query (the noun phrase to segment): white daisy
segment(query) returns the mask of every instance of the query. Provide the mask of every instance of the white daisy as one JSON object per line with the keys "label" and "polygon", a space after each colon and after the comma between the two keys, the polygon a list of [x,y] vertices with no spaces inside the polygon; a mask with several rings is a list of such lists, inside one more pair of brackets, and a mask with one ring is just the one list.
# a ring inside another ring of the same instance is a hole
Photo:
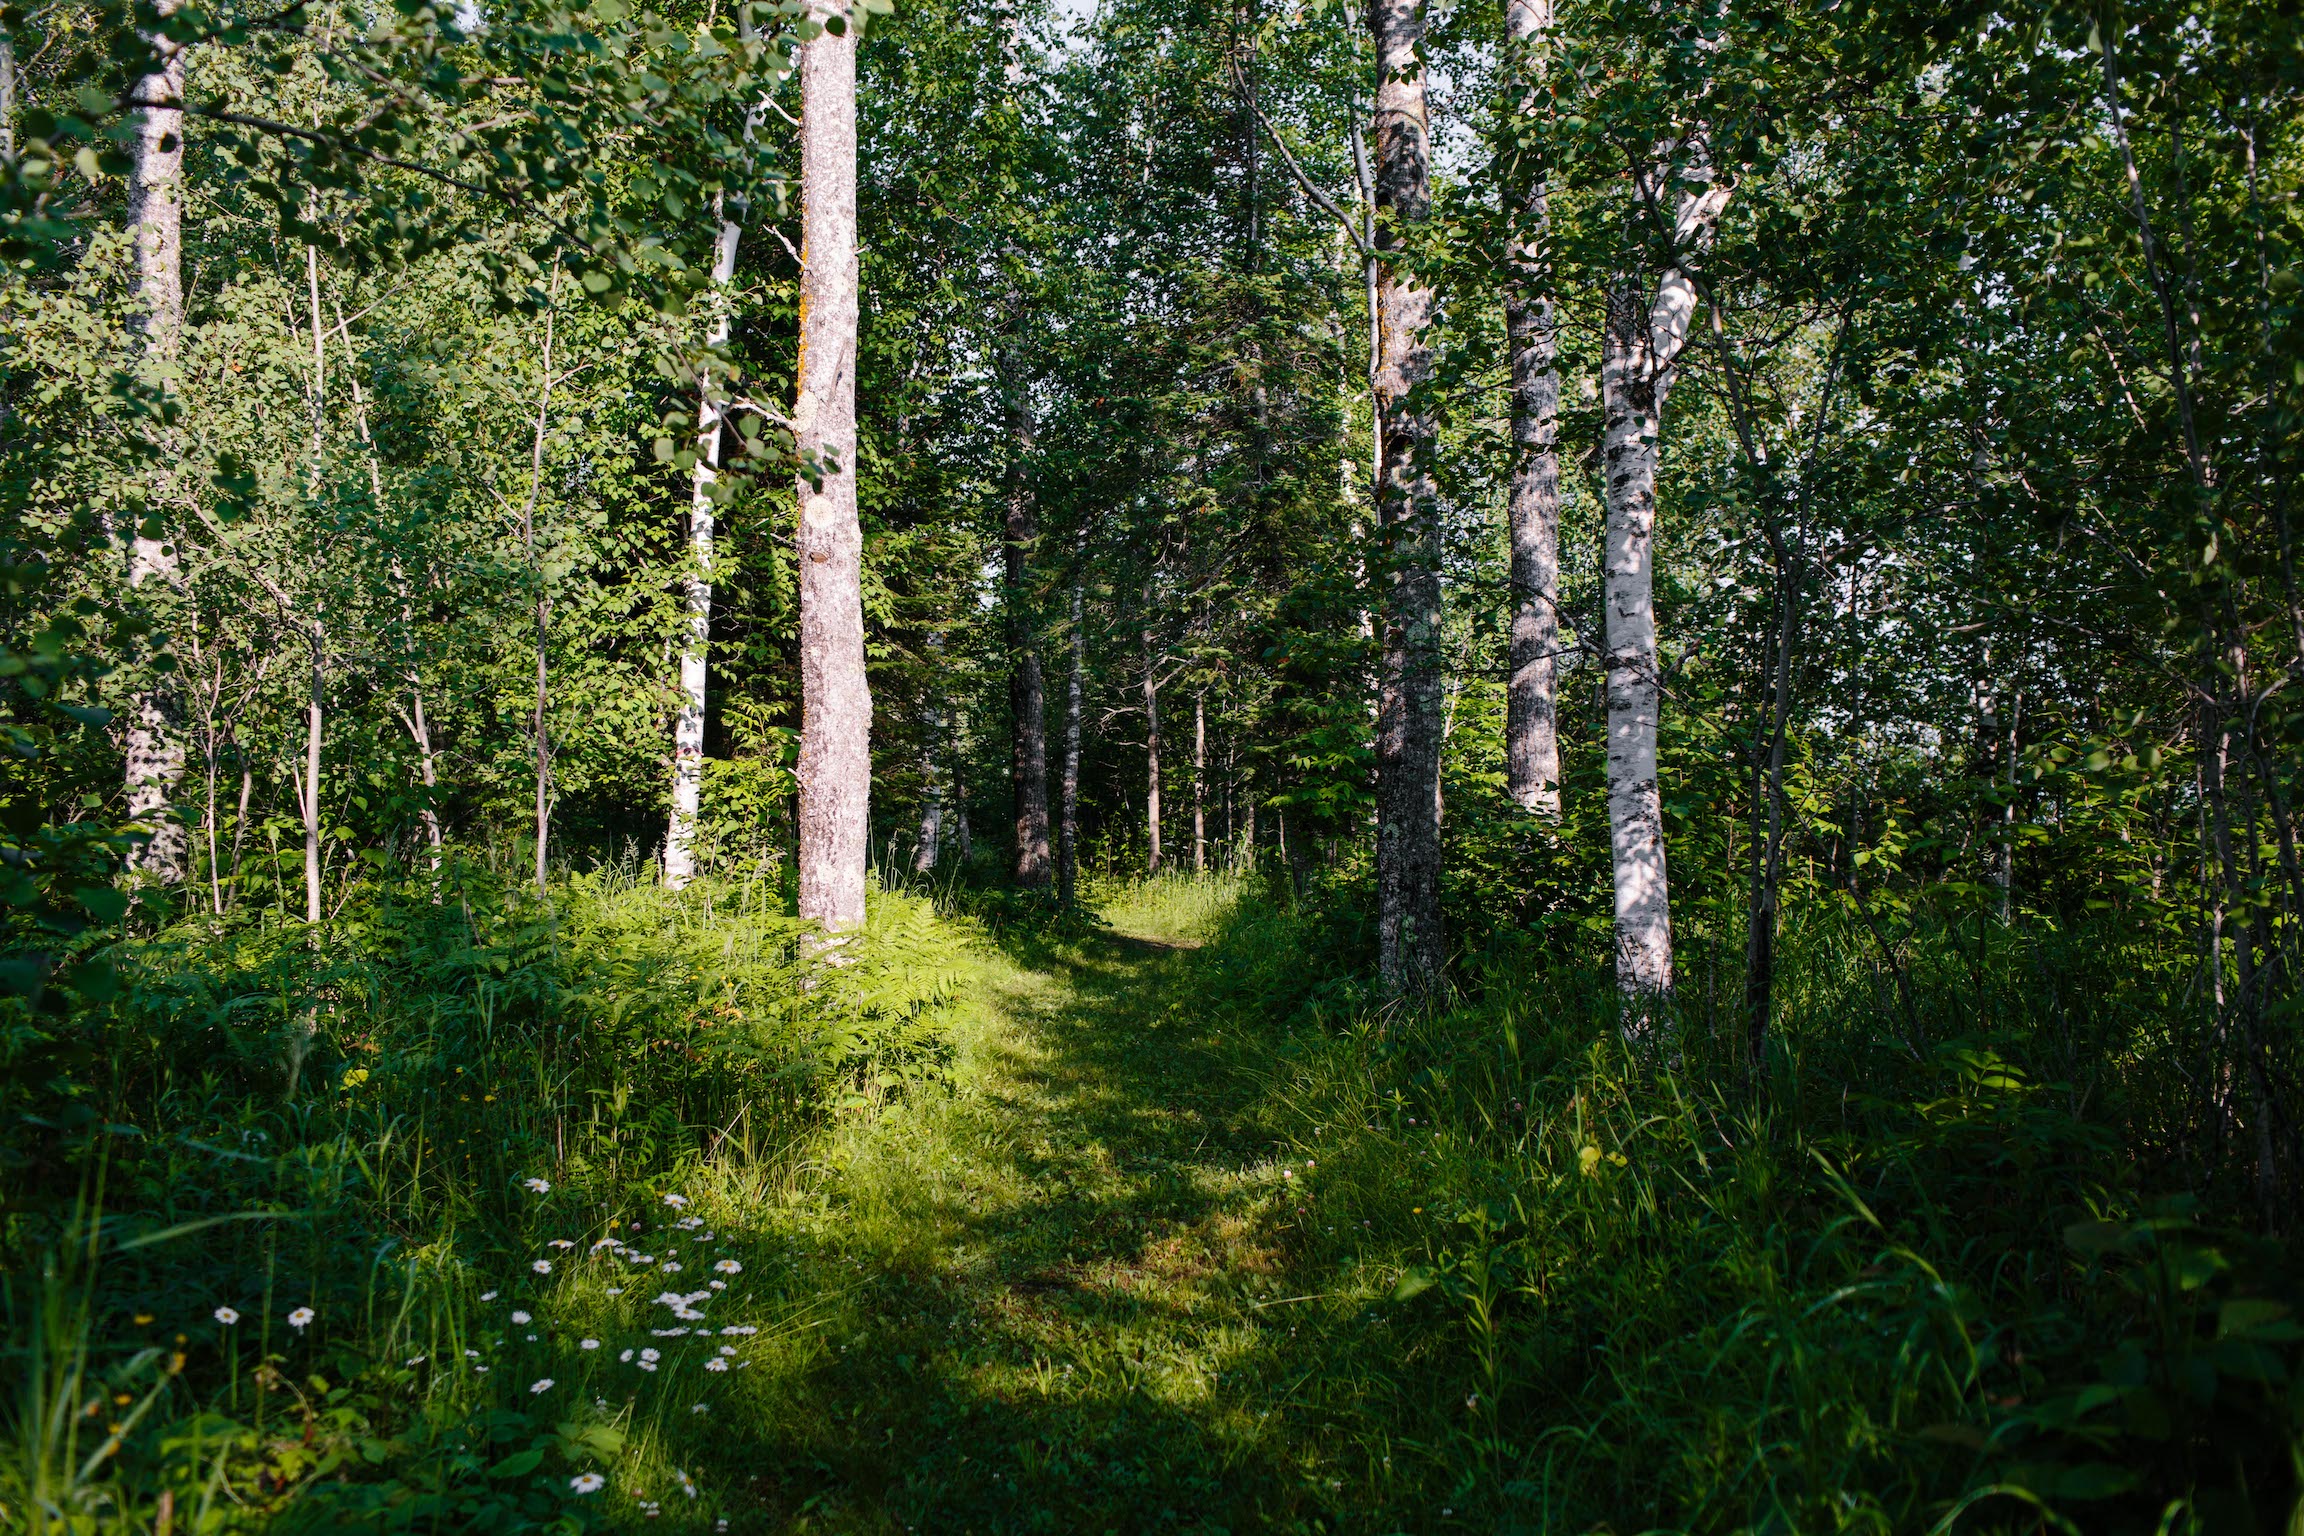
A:
{"label": "white daisy", "polygon": [[291,1327],[300,1331],[312,1322],[316,1315],[311,1307],[298,1307],[289,1313],[286,1320]]}
{"label": "white daisy", "polygon": [[548,1377],[540,1379],[531,1385],[529,1389],[532,1394],[539,1395],[551,1389],[555,1384],[554,1379]]}
{"label": "white daisy", "polygon": [[584,1472],[570,1479],[570,1487],[577,1494],[588,1495],[598,1492],[605,1484],[604,1476],[596,1472]]}
{"label": "white daisy", "polygon": [[240,1315],[236,1310],[228,1306],[220,1306],[214,1310],[213,1317],[218,1323],[228,1327],[234,1325],[239,1321]]}
{"label": "white daisy", "polygon": [[539,1259],[533,1262],[531,1267],[534,1272],[540,1274],[550,1274],[553,1266],[549,1260]]}
{"label": "white daisy", "polygon": [[524,1187],[540,1196],[549,1193],[551,1186],[549,1182],[541,1178],[532,1177],[524,1181]]}

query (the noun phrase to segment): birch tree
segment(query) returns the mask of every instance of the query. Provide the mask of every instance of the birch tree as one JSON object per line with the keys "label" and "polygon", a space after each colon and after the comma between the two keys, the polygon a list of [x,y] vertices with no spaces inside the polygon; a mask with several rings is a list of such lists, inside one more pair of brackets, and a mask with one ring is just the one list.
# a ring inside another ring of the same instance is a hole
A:
{"label": "birch tree", "polygon": [[[183,327],[182,248],[185,52],[175,40],[157,32],[147,36],[153,66],[137,80],[130,99],[139,107],[126,215],[136,251],[135,301],[145,357],[167,389],[179,355]],[[131,873],[171,886],[184,881],[190,837],[172,810],[185,767],[180,681],[163,664],[131,696],[124,750],[128,820],[150,828],[150,836],[129,855]],[[173,499],[165,467],[158,472],[154,502],[130,535],[128,578],[130,589],[171,588],[178,582],[179,554],[167,534],[161,506]],[[162,19],[175,14],[181,0],[159,0],[154,9]],[[13,90],[12,59],[7,73]]]}
{"label": "birch tree", "polygon": [[1555,661],[1559,652],[1558,533],[1559,522],[1557,320],[1551,279],[1548,170],[1529,141],[1537,105],[1536,89],[1552,18],[1552,0],[1506,0],[1507,43],[1513,76],[1505,203],[1512,224],[1507,250],[1505,297],[1511,376],[1511,433],[1513,456],[1508,502],[1511,549],[1511,609],[1506,739],[1507,792],[1519,807],[1556,822],[1561,811]]}
{"label": "birch tree", "polygon": [[[1030,458],[1034,444],[1034,428],[1020,361],[1011,343],[1001,368],[1010,455],[1003,527],[1004,594],[1011,668],[1012,758],[1016,842],[1015,879],[1026,888],[1044,888],[1050,881],[1045,689],[1030,580],[1030,563],[1037,544],[1037,504],[1030,478]],[[1011,293],[1011,314],[1019,305]]]}
{"label": "birch tree", "polygon": [[1380,263],[1377,391],[1383,425],[1382,474],[1376,483],[1386,597],[1382,625],[1376,739],[1378,794],[1377,858],[1379,972],[1384,989],[1393,996],[1425,997],[1439,990],[1445,954],[1440,905],[1441,610],[1439,529],[1430,458],[1437,424],[1419,389],[1428,382],[1433,362],[1426,333],[1433,316],[1434,293],[1414,269],[1409,245],[1431,211],[1429,134],[1422,46],[1426,18],[1422,0],[1372,0],[1370,16],[1379,73],[1372,124]]}
{"label": "birch tree", "polygon": [[864,923],[869,831],[871,698],[866,674],[861,583],[862,543],[856,484],[856,377],[860,312],[856,170],[856,35],[851,15],[834,11],[814,15],[820,30],[800,47],[803,246],[801,256],[799,391],[792,418],[802,463],[795,551],[799,582],[802,733],[799,757],[798,912],[833,938]]}
{"label": "birch tree", "polygon": [[[1606,294],[1602,372],[1604,505],[1606,517],[1604,587],[1608,797],[1614,898],[1615,956],[1619,989],[1630,999],[1668,993],[1673,987],[1672,939],[1657,744],[1661,688],[1653,592],[1657,470],[1663,411],[1698,303],[1697,285],[1681,259],[1706,244],[1732,189],[1713,173],[1702,137],[1660,144],[1633,165],[1638,226],[1669,197],[1675,204],[1663,233],[1663,261],[1651,283],[1635,260]],[[1640,1030],[1645,1014],[1627,1014],[1627,1029]]]}
{"label": "birch tree", "polygon": [[[718,478],[723,415],[708,363],[699,375],[698,429],[689,508],[689,569],[685,578],[686,616],[679,667],[680,702],[674,729],[674,778],[671,809],[664,854],[664,883],[674,891],[684,887],[698,871],[694,846],[701,796],[706,715],[715,529],[714,488]],[[730,332],[727,290],[733,276],[742,227],[726,214],[723,198],[712,275],[714,312],[706,345],[715,357],[726,347]]]}

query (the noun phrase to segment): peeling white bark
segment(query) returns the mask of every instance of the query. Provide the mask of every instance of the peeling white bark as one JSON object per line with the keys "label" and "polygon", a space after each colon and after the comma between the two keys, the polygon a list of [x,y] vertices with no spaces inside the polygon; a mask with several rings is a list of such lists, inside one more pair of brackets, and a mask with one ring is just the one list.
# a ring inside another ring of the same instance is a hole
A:
{"label": "peeling white bark", "polygon": [[[1636,279],[1619,282],[1608,298],[1602,369],[1606,535],[1604,570],[1608,771],[1618,983],[1628,999],[1669,993],[1673,984],[1673,954],[1657,745],[1661,687],[1653,597],[1656,479],[1662,413],[1697,304],[1697,288],[1677,258],[1705,246],[1730,191],[1714,183],[1699,140],[1681,173],[1672,258],[1649,293]],[[1640,177],[1639,195],[1652,207],[1661,203],[1673,146],[1665,146]],[[1646,1014],[1627,1014],[1628,1033],[1645,1027]]]}
{"label": "peeling white bark", "polygon": [[[707,370],[699,379],[698,432],[689,517],[690,567],[685,579],[687,621],[683,635],[679,674],[680,704],[674,728],[674,784],[664,857],[665,885],[678,891],[698,872],[694,845],[700,808],[705,729],[715,531],[713,487],[717,479],[723,413]],[[726,292],[733,277],[741,226],[722,216],[712,272],[715,313],[708,340],[715,351],[725,346],[731,331]]]}

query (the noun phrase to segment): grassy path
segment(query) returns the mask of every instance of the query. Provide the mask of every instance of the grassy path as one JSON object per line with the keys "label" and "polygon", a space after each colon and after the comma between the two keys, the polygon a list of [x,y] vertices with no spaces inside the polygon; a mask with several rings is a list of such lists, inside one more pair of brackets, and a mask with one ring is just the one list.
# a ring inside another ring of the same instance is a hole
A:
{"label": "grassy path", "polygon": [[753,1426],[724,1425],[760,1445],[767,1463],[749,1477],[766,1529],[846,1531],[1220,1531],[1369,1529],[1338,1507],[1384,1481],[1385,1452],[1327,1428],[1313,1401],[1343,1373],[1368,1390],[1366,1360],[1346,1371],[1343,1356],[1366,1348],[1367,1298],[1337,1295],[1344,1272],[1329,1264],[1321,1285],[1295,1260],[1305,1167],[1256,1117],[1267,1042],[1228,1040],[1194,1016],[1194,911],[1174,898],[1108,913],[1114,931],[1062,946],[1012,944],[985,959],[950,1098],[885,1110],[839,1135],[778,1216],[802,1266],[784,1277],[794,1306],[814,1323],[752,1393]]}

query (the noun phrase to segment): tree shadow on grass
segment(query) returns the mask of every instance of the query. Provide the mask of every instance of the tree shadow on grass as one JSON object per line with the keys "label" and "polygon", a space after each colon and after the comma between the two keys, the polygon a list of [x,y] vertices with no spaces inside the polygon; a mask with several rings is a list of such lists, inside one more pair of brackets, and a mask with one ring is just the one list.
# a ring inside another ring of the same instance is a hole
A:
{"label": "tree shadow on grass", "polygon": [[1046,934],[1013,924],[998,942],[1025,973],[997,1000],[1014,1024],[983,1093],[949,1106],[940,1133],[964,1154],[951,1178],[899,1178],[869,1219],[850,1224],[784,1281],[794,1301],[838,1287],[844,1300],[819,1349],[787,1370],[747,1379],[752,1423],[732,1434],[721,1486],[751,1490],[751,1529],[1102,1532],[1375,1529],[1372,1512],[1343,1509],[1342,1488],[1365,1489],[1376,1453],[1336,1427],[1390,1392],[1375,1337],[1387,1324],[1361,1300],[1310,1297],[1301,1234],[1309,1198],[1278,1169],[1287,1156],[1258,1114],[1274,1042],[1212,1027],[1194,1001],[1206,975],[1185,945],[1107,932]]}

